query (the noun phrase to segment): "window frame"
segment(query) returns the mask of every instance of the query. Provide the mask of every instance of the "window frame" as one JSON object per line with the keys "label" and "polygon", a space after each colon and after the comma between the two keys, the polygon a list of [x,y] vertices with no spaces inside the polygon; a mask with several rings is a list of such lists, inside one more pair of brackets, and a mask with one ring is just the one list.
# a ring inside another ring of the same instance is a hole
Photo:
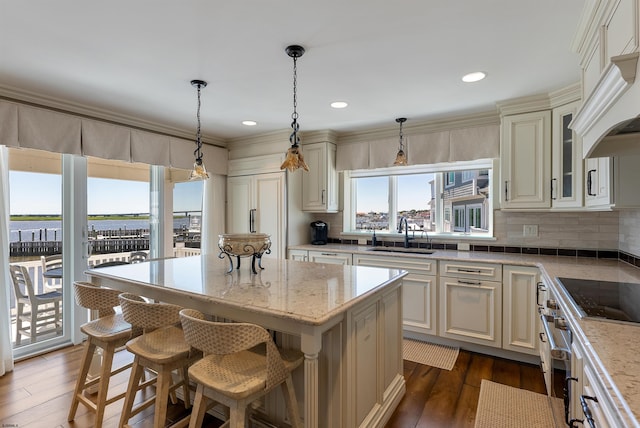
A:
{"label": "window frame", "polygon": [[[494,211],[499,208],[497,198],[498,193],[499,159],[480,159],[480,160],[424,165],[394,167],[365,170],[352,170],[343,172],[344,196],[343,225],[342,235],[368,235],[370,231],[356,229],[356,183],[353,179],[366,177],[389,176],[389,232],[376,231],[379,235],[388,236],[401,235],[397,232],[397,208],[395,204],[395,192],[397,188],[397,176],[402,175],[435,173],[435,189],[445,189],[445,173],[467,170],[488,170],[489,186],[489,200],[486,212],[482,210],[481,215],[486,216],[488,233],[484,234],[472,234],[468,232],[444,232],[444,227],[446,211],[440,194],[440,190],[436,190],[434,209],[436,213],[436,231],[428,233],[430,238],[457,239],[461,237],[471,240],[495,240],[493,227],[494,217]],[[448,213],[452,223],[454,214],[452,210]]]}

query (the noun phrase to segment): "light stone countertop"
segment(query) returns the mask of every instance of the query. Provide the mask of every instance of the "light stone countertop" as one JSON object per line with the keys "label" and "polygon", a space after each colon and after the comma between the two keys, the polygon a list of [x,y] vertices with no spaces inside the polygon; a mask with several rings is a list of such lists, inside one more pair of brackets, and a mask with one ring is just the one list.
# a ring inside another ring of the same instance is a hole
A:
{"label": "light stone countertop", "polygon": [[373,252],[367,246],[327,244],[329,245],[302,245],[289,247],[293,249],[361,254],[393,255],[395,257],[416,257],[439,260],[462,260],[533,266],[539,267],[546,283],[552,286],[561,306],[562,312],[568,320],[574,336],[583,345],[587,360],[598,374],[607,392],[612,403],[616,406],[625,425],[631,427],[640,427],[640,325],[581,318],[566,298],[555,278],[562,277],[608,281],[637,283],[640,291],[640,269],[616,260],[559,256],[546,256],[504,253],[436,250],[431,255],[391,252]]}
{"label": "light stone countertop", "polygon": [[212,305],[212,311],[217,303],[231,309],[235,308],[311,325],[320,325],[341,314],[369,296],[407,274],[405,270],[323,264],[274,259],[264,255],[262,262],[264,270],[260,270],[256,262],[257,274],[251,272],[251,258],[241,258],[241,267],[226,275],[229,265],[228,259],[220,259],[216,254],[190,257],[165,259],[133,264],[92,269],[84,273],[97,278],[142,285],[148,290],[158,289],[164,291],[170,288],[175,295],[198,300]]}

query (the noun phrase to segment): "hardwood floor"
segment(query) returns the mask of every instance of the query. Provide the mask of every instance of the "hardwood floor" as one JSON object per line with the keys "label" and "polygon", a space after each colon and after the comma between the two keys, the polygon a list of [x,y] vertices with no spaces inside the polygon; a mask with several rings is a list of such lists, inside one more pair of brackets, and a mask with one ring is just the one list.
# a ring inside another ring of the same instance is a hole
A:
{"label": "hardwood floor", "polygon": [[[407,361],[403,362],[407,391],[386,428],[441,427],[473,427],[481,380],[485,379],[541,393],[545,392],[544,382],[540,369],[535,366],[468,352],[461,351],[453,371],[443,370]],[[74,422],[67,422],[67,414],[82,353],[82,346],[73,346],[17,363],[14,371],[0,378],[0,427],[25,428],[93,427],[94,415],[80,405]],[[107,407],[103,426],[107,428],[116,427],[120,416],[119,401]],[[131,420],[131,427],[152,427],[153,411],[152,406]],[[109,390],[116,392],[125,390],[129,374],[128,370],[114,377]],[[183,405],[170,405],[169,418],[175,422],[186,414]],[[217,428],[221,423],[211,417],[206,420],[204,427]],[[119,352],[116,359],[120,364],[132,357],[127,352]]]}

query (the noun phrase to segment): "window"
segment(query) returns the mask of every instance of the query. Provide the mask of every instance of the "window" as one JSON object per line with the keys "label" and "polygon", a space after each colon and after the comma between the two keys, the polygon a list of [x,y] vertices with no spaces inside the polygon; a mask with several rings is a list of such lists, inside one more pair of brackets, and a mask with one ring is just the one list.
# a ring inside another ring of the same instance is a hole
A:
{"label": "window", "polygon": [[345,223],[344,232],[367,232],[374,230],[384,233],[397,233],[399,222],[402,217],[406,217],[408,229],[417,232],[426,232],[431,236],[439,234],[462,234],[478,236],[492,236],[491,179],[491,160],[455,164],[392,168],[372,170],[351,171],[345,175],[350,185],[345,185],[351,192],[351,209],[345,209]]}

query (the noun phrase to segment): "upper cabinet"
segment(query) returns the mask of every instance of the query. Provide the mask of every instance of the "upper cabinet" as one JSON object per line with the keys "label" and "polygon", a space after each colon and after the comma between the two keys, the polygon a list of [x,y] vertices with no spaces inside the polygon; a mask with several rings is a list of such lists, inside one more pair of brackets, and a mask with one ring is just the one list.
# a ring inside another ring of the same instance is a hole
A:
{"label": "upper cabinet", "polygon": [[603,210],[640,207],[640,193],[636,185],[640,180],[640,155],[628,155],[605,158],[592,158],[586,159],[585,190],[585,204],[586,208]]}
{"label": "upper cabinet", "polygon": [[570,126],[580,106],[580,85],[576,84],[546,95],[527,97],[498,104],[501,115],[501,149],[500,153],[501,165],[501,209],[534,210],[556,210],[579,209],[584,208],[584,162],[582,156],[582,141]]}
{"label": "upper cabinet", "polygon": [[500,150],[501,196],[502,209],[550,208],[551,154],[551,110],[533,112],[502,116],[502,130]]}
{"label": "upper cabinet", "polygon": [[583,206],[583,166],[581,141],[576,134],[569,126],[579,107],[579,102],[576,101],[553,109],[552,114],[552,175],[550,188],[552,208],[579,208]]}
{"label": "upper cabinet", "polygon": [[303,145],[303,152],[305,160],[309,168],[309,172],[302,172],[302,210],[306,212],[322,212],[333,213],[338,212],[338,181],[336,167],[336,145],[330,142],[317,142]]}

